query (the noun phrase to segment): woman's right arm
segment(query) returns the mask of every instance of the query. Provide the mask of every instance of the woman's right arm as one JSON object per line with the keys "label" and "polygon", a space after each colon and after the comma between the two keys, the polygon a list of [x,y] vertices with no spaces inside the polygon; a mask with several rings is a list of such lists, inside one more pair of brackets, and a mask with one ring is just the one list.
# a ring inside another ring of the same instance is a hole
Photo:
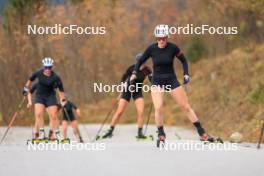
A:
{"label": "woman's right arm", "polygon": [[30,86],[33,81],[37,78],[38,72],[34,72],[29,78],[26,83],[24,87],[23,88],[22,92],[23,96],[26,96],[30,90]]}
{"label": "woman's right arm", "polygon": [[32,94],[29,92],[27,95],[28,105],[27,103],[27,108],[30,108],[32,105]]}

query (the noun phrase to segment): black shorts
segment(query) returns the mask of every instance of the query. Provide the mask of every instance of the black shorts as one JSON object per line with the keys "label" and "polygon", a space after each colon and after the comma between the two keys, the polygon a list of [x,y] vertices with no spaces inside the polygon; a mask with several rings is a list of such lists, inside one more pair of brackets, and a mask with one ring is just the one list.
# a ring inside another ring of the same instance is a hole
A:
{"label": "black shorts", "polygon": [[138,98],[142,98],[143,96],[142,91],[135,92],[131,93],[130,91],[124,91],[121,96],[121,98],[127,100],[129,102],[131,98],[132,97],[134,101]]}
{"label": "black shorts", "polygon": [[63,120],[66,121],[71,121],[71,122],[77,119],[75,117],[74,115],[68,115],[68,117],[65,115],[63,115]]}
{"label": "black shorts", "polygon": [[42,95],[36,95],[35,99],[35,103],[39,103],[44,105],[46,107],[53,106],[57,106],[58,102],[57,104],[57,99],[55,95],[46,96]]}
{"label": "black shorts", "polygon": [[182,85],[178,82],[178,81],[176,77],[171,77],[173,78],[153,78],[152,81],[152,85],[161,87],[165,89],[167,91],[173,90],[174,89]]}

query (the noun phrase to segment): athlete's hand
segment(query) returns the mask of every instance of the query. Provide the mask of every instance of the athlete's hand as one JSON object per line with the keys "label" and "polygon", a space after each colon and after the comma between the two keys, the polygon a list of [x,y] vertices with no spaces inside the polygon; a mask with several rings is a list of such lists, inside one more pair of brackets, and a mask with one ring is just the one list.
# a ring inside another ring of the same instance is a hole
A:
{"label": "athlete's hand", "polygon": [[67,102],[66,99],[62,99],[61,102],[60,102],[62,107],[64,107],[65,106]]}
{"label": "athlete's hand", "polygon": [[190,76],[188,75],[184,75],[184,82],[183,80],[184,84],[188,84],[190,81]]}
{"label": "athlete's hand", "polygon": [[27,105],[27,108],[30,108],[32,105],[32,101],[29,101]]}
{"label": "athlete's hand", "polygon": [[27,87],[23,87],[22,91],[22,95],[25,96],[28,94],[29,90]]}
{"label": "athlete's hand", "polygon": [[133,73],[130,77],[130,82],[131,82],[135,81],[137,77],[135,73]]}

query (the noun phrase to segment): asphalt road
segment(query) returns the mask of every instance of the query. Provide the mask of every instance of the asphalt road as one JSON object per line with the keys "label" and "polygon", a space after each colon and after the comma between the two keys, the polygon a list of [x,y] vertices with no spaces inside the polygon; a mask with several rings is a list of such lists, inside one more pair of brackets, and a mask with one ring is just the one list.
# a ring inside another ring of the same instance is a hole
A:
{"label": "asphalt road", "polygon": [[[263,166],[264,156],[264,146],[261,150],[256,150],[255,144],[240,145],[230,143],[205,145],[198,141],[194,131],[173,127],[166,127],[167,137],[168,141],[165,148],[159,149],[155,146],[155,141],[137,141],[135,137],[137,130],[135,125],[119,125],[116,129],[115,134],[113,138],[83,145],[73,142],[71,146],[67,145],[60,148],[55,148],[60,145],[54,144],[49,146],[45,145],[39,145],[39,148],[33,148],[33,145],[26,145],[26,140],[31,137],[31,128],[18,127],[12,128],[5,141],[0,147],[0,175],[15,176],[22,175],[31,176],[38,175],[42,176],[50,175],[75,176],[79,175],[126,176],[144,175],[145,176],[158,176],[162,175],[166,176],[187,175],[203,176],[207,175],[222,176],[233,176],[237,175],[242,176],[264,176],[264,170]],[[94,136],[99,125],[87,125],[81,127],[86,142]],[[150,126],[149,130],[149,134],[156,135],[154,126]],[[0,135],[1,137],[5,128],[0,128]],[[70,135],[73,140],[75,140],[71,131]],[[182,137],[179,140],[178,136]]]}

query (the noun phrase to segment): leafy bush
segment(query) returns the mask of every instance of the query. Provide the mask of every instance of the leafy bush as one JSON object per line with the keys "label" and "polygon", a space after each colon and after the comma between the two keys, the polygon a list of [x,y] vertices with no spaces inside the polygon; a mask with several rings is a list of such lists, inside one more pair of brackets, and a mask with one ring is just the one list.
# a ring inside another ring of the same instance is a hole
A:
{"label": "leafy bush", "polygon": [[188,60],[192,62],[196,62],[206,55],[207,52],[203,42],[201,38],[197,37],[195,37],[191,39],[188,43],[187,50],[187,54]]}
{"label": "leafy bush", "polygon": [[259,84],[258,87],[250,92],[249,97],[250,102],[254,103],[255,104],[260,104],[264,103],[264,84]]}

